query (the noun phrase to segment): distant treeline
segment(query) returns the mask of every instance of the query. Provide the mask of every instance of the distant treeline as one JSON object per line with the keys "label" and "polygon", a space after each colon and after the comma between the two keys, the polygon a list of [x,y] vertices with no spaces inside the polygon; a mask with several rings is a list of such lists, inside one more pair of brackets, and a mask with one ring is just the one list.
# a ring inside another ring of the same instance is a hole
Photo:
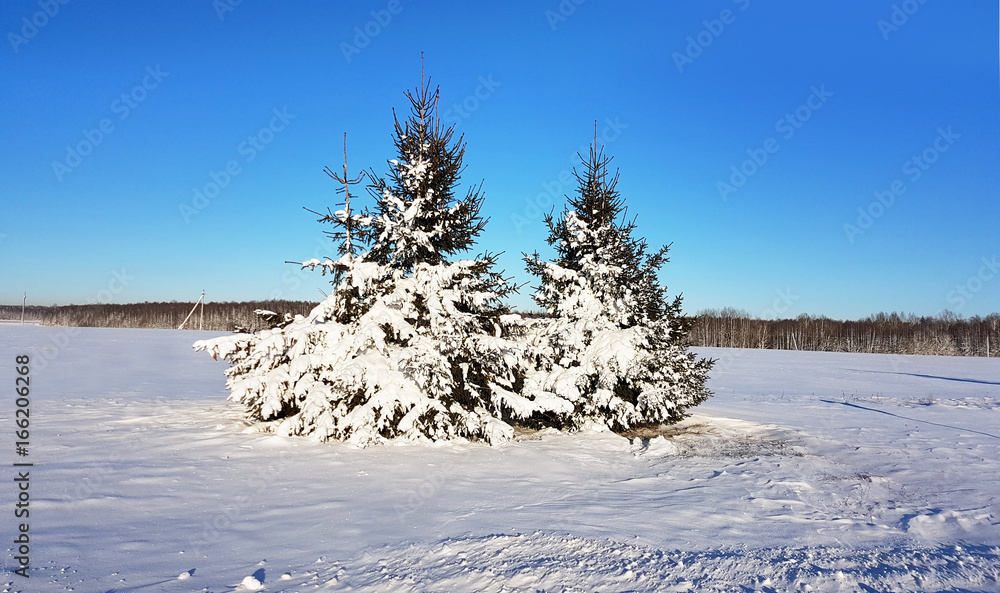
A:
{"label": "distant treeline", "polygon": [[[190,312],[196,303],[162,302],[131,304],[98,304],[55,306],[28,306],[25,310],[25,319],[41,321],[42,325],[126,328],[178,328]],[[318,304],[314,302],[280,300],[276,301],[242,302],[209,302],[204,305],[203,329],[215,331],[232,331],[238,327],[253,331],[267,327],[263,319],[253,312],[258,309],[267,310],[281,314],[285,313],[306,315]],[[21,315],[21,305],[0,305],[0,320],[19,320]],[[200,304],[185,325],[185,329],[198,329],[203,317]]]}
{"label": "distant treeline", "polygon": [[690,336],[693,345],[699,346],[874,353],[915,354],[971,356],[1000,356],[1000,314],[996,313],[983,317],[960,318],[948,312],[934,317],[920,317],[910,314],[880,313],[858,321],[840,321],[827,318],[802,315],[794,319],[765,320],[752,317],[747,312],[733,309],[703,311],[697,315]]}
{"label": "distant treeline", "polygon": [[[857,321],[842,321],[805,315],[792,319],[770,320],[755,318],[745,311],[728,309],[703,311],[692,317],[693,325],[689,336],[692,346],[828,351],[867,353],[923,354],[1000,357],[1000,314],[995,313],[985,317],[960,318],[947,312],[935,317],[919,317],[911,314],[881,313]],[[55,306],[28,306],[25,312],[25,319],[40,321],[43,325],[130,328],[177,328],[192,309],[195,303],[166,303],[102,304]],[[316,304],[312,301],[211,302],[204,305],[203,329],[214,331],[232,331],[238,328],[253,331],[267,327],[267,322],[253,312],[260,309],[282,314],[307,315]],[[19,320],[21,313],[21,305],[0,305],[0,320]],[[184,329],[198,329],[202,314],[199,305]],[[524,316],[544,318],[543,314],[528,312]]]}

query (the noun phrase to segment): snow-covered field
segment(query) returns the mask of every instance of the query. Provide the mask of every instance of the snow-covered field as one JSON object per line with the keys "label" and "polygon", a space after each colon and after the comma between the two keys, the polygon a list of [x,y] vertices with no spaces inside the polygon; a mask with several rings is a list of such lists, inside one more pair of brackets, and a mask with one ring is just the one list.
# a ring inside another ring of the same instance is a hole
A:
{"label": "snow-covered field", "polygon": [[[666,437],[630,440],[609,433],[535,434],[499,448],[475,444],[379,446],[365,449],[243,432],[240,408],[226,401],[222,364],[190,348],[208,332],[0,326],[0,459],[3,469],[0,514],[4,555],[0,591],[165,592],[254,590],[275,591],[1000,591],[1000,360],[985,359],[703,349],[702,354],[720,358],[709,384],[716,395]],[[15,504],[18,494],[12,462],[30,461],[30,580],[15,575]],[[31,355],[31,432],[28,458],[14,455],[14,357]]]}

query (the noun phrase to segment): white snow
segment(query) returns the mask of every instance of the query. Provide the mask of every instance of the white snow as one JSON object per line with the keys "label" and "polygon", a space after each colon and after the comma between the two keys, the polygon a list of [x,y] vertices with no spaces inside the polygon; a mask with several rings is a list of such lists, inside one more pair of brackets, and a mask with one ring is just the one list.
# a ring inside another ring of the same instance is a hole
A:
{"label": "white snow", "polygon": [[[244,405],[248,416],[258,421],[257,429],[285,436],[306,434],[319,441],[332,439],[355,444],[379,444],[391,437],[421,441],[452,438],[504,442],[513,436],[515,429],[492,414],[515,381],[512,367],[521,346],[516,339],[503,337],[497,322],[488,330],[480,325],[499,293],[489,287],[490,280],[477,279],[478,261],[465,260],[439,265],[417,264],[411,276],[387,268],[378,273],[376,264],[342,259],[347,267],[339,288],[305,317],[299,316],[283,327],[250,334],[238,333],[195,342],[193,347],[234,363],[225,371],[233,400]],[[374,296],[374,301],[345,324],[334,321],[355,299],[345,287],[353,283],[362,299],[374,290],[370,283],[391,280],[392,290]],[[463,380],[459,382],[451,370],[455,361],[463,361]],[[467,399],[460,404],[454,396],[460,384]],[[470,374],[469,361],[475,360],[481,368]],[[491,386],[475,374],[485,375]],[[426,307],[426,317],[417,311]],[[538,398],[536,404],[553,398]],[[506,315],[508,322],[519,317]]]}
{"label": "white snow", "polygon": [[253,575],[247,575],[243,580],[240,588],[250,591],[258,591],[264,588],[264,584]]}
{"label": "white snow", "polygon": [[0,384],[13,385],[13,357],[27,353],[31,362],[31,580],[15,575],[11,536],[14,519],[12,399],[0,415],[0,433],[4,434],[0,499],[4,557],[0,591],[116,591],[372,591],[1000,591],[1000,497],[994,484],[1000,472],[1000,363],[996,359],[703,349],[698,354],[720,358],[708,386],[717,394],[660,437],[629,440],[606,431],[524,433],[506,445],[396,443],[365,448],[246,431],[240,404],[226,401],[225,365],[190,349],[193,338],[209,338],[209,332],[18,327],[0,327]]}

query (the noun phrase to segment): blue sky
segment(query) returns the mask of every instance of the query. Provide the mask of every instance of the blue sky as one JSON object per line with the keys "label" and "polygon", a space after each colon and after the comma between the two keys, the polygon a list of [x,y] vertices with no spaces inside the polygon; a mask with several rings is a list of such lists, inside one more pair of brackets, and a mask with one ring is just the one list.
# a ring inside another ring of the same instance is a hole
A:
{"label": "blue sky", "polygon": [[[319,300],[329,280],[283,262],[334,253],[324,231],[302,207],[320,211],[337,200],[323,166],[340,167],[342,135],[348,133],[350,169],[384,173],[391,151],[392,109],[406,109],[403,91],[420,83],[420,52],[442,95],[442,113],[466,136],[466,184],[483,181],[489,224],[479,246],[504,253],[502,265],[519,283],[529,282],[519,252],[546,249],[540,213],[562,205],[576,154],[598,130],[621,173],[620,189],[650,245],[674,243],[661,278],[672,294],[684,293],[686,311],[733,306],[765,318],[813,314],[852,319],[885,310],[934,315],[946,308],[969,317],[1000,310],[1000,204],[1000,91],[996,2],[846,0],[834,3],[747,0],[682,3],[569,0],[456,3],[375,0],[370,2],[150,1],[6,0],[0,7],[0,73],[0,303],[19,303],[23,291],[34,304],[195,300],[203,289],[213,301],[277,298]],[[531,307],[529,283],[513,304]]]}

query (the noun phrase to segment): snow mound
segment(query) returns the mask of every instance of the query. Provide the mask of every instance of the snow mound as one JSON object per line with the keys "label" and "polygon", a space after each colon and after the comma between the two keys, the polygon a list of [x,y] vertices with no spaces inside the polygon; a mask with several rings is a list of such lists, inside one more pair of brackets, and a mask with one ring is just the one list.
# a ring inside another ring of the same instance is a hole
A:
{"label": "snow mound", "polygon": [[654,457],[667,456],[713,458],[752,458],[768,456],[802,456],[806,450],[797,443],[801,438],[792,431],[772,425],[753,423],[730,418],[712,417],[695,414],[681,422],[657,429],[657,434],[640,434],[632,439],[633,452],[639,457]]}
{"label": "snow mound", "polygon": [[677,455],[681,452],[678,446],[663,436],[658,437],[650,440],[646,446],[642,449],[641,454],[646,456],[655,457]]}
{"label": "snow mound", "polygon": [[264,588],[263,583],[254,576],[248,574],[243,580],[240,586],[241,589],[251,591],[258,591]]}
{"label": "snow mound", "polygon": [[949,510],[933,509],[925,513],[906,518],[903,522],[905,531],[920,538],[933,541],[953,540],[965,540],[995,533],[997,520],[988,509],[958,510]]}
{"label": "snow mound", "polygon": [[993,397],[985,396],[977,397],[945,398],[935,397],[931,395],[927,395],[919,398],[906,398],[899,400],[899,405],[907,407],[930,406],[942,406],[967,409],[990,410],[1000,409],[1000,399]]}
{"label": "snow mound", "polygon": [[727,548],[695,552],[667,551],[610,541],[551,534],[537,533],[529,535],[496,535],[479,538],[452,539],[437,543],[384,548],[367,552],[352,564],[331,568],[327,578],[336,577],[337,586],[358,591],[383,591],[406,592],[459,590],[489,592],[514,591],[695,591],[771,590],[826,591],[877,590],[881,591],[1000,590],[1000,548],[947,546],[915,549],[856,549],[832,547],[776,548]]}

